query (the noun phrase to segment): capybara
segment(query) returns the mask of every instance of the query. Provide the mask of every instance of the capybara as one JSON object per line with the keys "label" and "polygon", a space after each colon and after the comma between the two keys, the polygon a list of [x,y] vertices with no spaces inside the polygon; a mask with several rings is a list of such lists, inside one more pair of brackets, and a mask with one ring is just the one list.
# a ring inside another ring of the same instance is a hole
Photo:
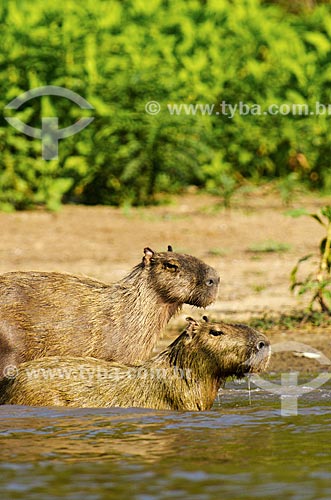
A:
{"label": "capybara", "polygon": [[16,378],[2,381],[0,392],[0,403],[39,406],[105,407],[144,407],[158,409],[185,410],[203,410],[210,409],[221,385],[228,376],[241,377],[248,373],[261,371],[267,366],[270,354],[270,345],[266,336],[243,324],[209,323],[206,316],[199,322],[187,317],[189,323],[184,332],[164,351],[140,365],[127,366],[92,358],[58,357],[43,358],[24,363],[19,366]]}
{"label": "capybara", "polygon": [[142,262],[135,266],[127,276],[115,284],[108,284],[86,277],[53,272],[10,272],[0,276],[0,380],[6,373],[6,366],[17,365],[22,362],[47,356],[89,356],[129,364],[148,359],[158,339],[169,320],[185,303],[199,307],[205,307],[214,301],[218,292],[219,276],[214,269],[193,256],[173,252],[170,245],[167,252],[155,252],[149,248],[145,248]]}

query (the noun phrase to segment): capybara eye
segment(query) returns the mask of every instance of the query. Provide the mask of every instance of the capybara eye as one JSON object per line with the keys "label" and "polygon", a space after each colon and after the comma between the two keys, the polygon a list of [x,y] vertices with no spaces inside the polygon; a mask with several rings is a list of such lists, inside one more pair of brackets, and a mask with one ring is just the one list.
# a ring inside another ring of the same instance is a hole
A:
{"label": "capybara eye", "polygon": [[206,285],[208,286],[212,286],[216,283],[215,282],[213,279],[209,279],[206,281]]}
{"label": "capybara eye", "polygon": [[165,268],[173,272],[175,272],[178,268],[179,267],[175,264],[168,262],[167,261],[164,265]]}
{"label": "capybara eye", "polygon": [[210,330],[209,333],[210,335],[217,336],[224,335],[225,333],[223,331],[219,330]]}

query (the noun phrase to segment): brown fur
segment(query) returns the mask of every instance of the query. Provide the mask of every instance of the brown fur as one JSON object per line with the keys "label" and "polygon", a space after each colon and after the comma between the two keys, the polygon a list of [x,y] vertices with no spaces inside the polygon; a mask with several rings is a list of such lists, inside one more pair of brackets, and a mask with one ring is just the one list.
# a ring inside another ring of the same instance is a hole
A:
{"label": "brown fur", "polygon": [[53,272],[11,272],[0,276],[0,379],[6,365],[16,365],[22,362],[46,356],[87,356],[126,363],[137,362],[148,358],[164,328],[170,319],[181,307],[183,303],[204,307],[214,301],[218,290],[219,278],[215,270],[198,259],[189,255],[174,253],[170,246],[167,252],[156,253],[146,247],[142,262],[133,269],[128,276],[117,283],[108,285],[90,278]]}
{"label": "brown fur", "polygon": [[263,370],[268,364],[270,353],[270,345],[268,339],[262,334],[242,324],[210,323],[205,316],[203,322],[197,322],[188,317],[189,324],[186,329],[167,349],[139,366],[127,366],[91,358],[56,357],[39,359],[20,365],[16,379],[2,382],[0,403],[39,406],[105,407],[113,406],[124,407],[146,407],[158,409],[187,410],[205,410],[211,407],[221,385],[228,376],[242,377],[246,373]]}

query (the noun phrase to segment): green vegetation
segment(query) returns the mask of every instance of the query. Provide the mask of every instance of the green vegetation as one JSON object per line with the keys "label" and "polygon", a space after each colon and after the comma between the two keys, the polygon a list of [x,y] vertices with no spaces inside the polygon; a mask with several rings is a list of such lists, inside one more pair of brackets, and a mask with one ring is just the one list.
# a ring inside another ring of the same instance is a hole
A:
{"label": "green vegetation", "polygon": [[307,313],[307,311],[298,310],[284,314],[265,314],[264,316],[252,318],[246,322],[252,327],[267,333],[273,330],[288,330],[292,331],[300,328],[304,328],[309,330],[313,327],[331,327],[331,317],[319,311],[311,311]]}
{"label": "green vegetation", "polygon": [[309,272],[304,278],[298,278],[298,272],[301,264],[315,256],[310,254],[300,258],[297,264],[293,269],[291,275],[291,291],[297,290],[300,296],[308,292],[311,296],[308,310],[312,311],[315,304],[318,304],[322,312],[331,315],[331,206],[326,206],[321,209],[319,213],[308,214],[325,228],[325,235],[319,245],[319,257],[317,267],[314,272]]}
{"label": "green vegetation", "polygon": [[266,241],[254,244],[251,245],[248,249],[249,252],[256,253],[279,253],[286,252],[290,250],[290,245],[286,243],[278,242],[272,240],[268,240]]}
{"label": "green vegetation", "polygon": [[260,293],[266,289],[268,287],[264,284],[256,284],[251,286],[252,290],[256,293]]}
{"label": "green vegetation", "polygon": [[[288,204],[295,184],[302,183],[313,189],[331,190],[330,161],[331,126],[328,115],[264,114],[269,105],[303,104],[315,111],[316,103],[331,104],[330,40],[331,36],[331,6],[327,4],[291,13],[276,5],[256,0],[181,0],[170,2],[163,0],[97,0],[52,2],[48,0],[9,0],[0,3],[1,41],[0,68],[1,110],[13,99],[29,89],[47,85],[62,86],[80,94],[94,106],[94,121],[79,134],[59,141],[59,159],[46,161],[41,158],[41,142],[26,136],[12,128],[2,117],[0,121],[0,210],[26,209],[41,204],[55,210],[62,201],[91,204],[138,205],[158,202],[164,193],[177,193],[192,185],[216,194],[227,207],[235,190],[246,183],[278,179],[283,198]],[[60,128],[72,125],[79,117],[92,115],[65,98],[44,97],[33,99],[18,111],[4,110],[4,116],[15,116],[31,126],[41,128],[40,116],[58,116]],[[167,104],[215,105],[212,116],[199,110],[190,115],[168,110]],[[262,114],[224,114],[220,106],[222,102],[233,105],[261,106]],[[162,110],[153,116],[144,110],[148,101],[159,101]]]}
{"label": "green vegetation", "polygon": [[222,257],[228,254],[228,250],[223,248],[216,247],[208,250],[208,255],[215,257]]}

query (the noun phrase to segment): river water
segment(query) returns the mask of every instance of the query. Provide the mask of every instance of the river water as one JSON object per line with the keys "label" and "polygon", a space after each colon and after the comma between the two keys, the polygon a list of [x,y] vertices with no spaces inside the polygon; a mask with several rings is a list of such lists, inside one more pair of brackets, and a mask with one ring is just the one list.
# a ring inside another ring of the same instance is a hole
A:
{"label": "river water", "polygon": [[331,381],[299,398],[297,414],[284,415],[278,395],[269,393],[254,386],[249,394],[246,386],[230,383],[221,393],[212,410],[200,413],[111,408],[107,409],[94,409],[42,408],[7,406],[0,407],[0,499],[49,500],[57,499],[80,500],[119,499],[151,500],[156,499],[221,499],[287,499],[300,500],[331,499]]}

